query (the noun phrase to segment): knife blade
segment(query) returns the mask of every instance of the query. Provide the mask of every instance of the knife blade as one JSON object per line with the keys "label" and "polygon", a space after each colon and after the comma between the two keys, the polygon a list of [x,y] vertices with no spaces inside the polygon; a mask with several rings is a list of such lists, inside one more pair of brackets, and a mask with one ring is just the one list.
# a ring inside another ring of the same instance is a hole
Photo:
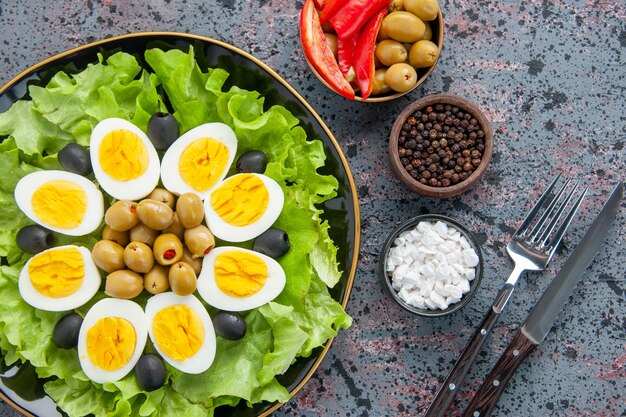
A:
{"label": "knife blade", "polygon": [[523,361],[547,336],[559,313],[567,302],[571,294],[600,248],[613,222],[623,196],[623,184],[621,180],[615,187],[598,215],[580,242],[529,314],[527,318],[499,359],[465,411],[462,417],[486,417],[490,416],[506,386],[516,370]]}

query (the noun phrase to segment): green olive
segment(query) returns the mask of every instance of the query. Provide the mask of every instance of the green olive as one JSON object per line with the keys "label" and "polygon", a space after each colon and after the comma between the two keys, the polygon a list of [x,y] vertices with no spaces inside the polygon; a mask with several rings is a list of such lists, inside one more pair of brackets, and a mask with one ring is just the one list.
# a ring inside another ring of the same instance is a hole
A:
{"label": "green olive", "polygon": [[173,220],[173,210],[166,204],[157,200],[144,199],[138,203],[136,210],[137,215],[140,221],[151,229],[158,230],[163,230],[172,224]]}
{"label": "green olive", "polygon": [[156,262],[162,265],[171,265],[179,261],[183,254],[183,245],[176,235],[169,233],[162,234],[157,237],[153,245],[153,255]]}
{"label": "green olive", "polygon": [[338,42],[337,35],[332,33],[324,33],[326,40],[327,43],[332,52],[335,59],[336,61],[338,58]]}
{"label": "green olive", "polygon": [[375,55],[383,65],[388,67],[396,63],[406,62],[408,55],[407,51],[403,44],[397,41],[391,40],[384,40],[376,44]]}
{"label": "green olive", "polygon": [[155,240],[159,233],[157,230],[152,229],[140,222],[130,230],[130,240],[136,242],[141,242],[147,245],[152,246]]}
{"label": "green olive", "polygon": [[429,67],[435,64],[439,55],[439,50],[437,46],[433,42],[426,40],[420,40],[412,45],[409,54],[409,61],[410,65],[416,68]]}
{"label": "green olive", "polygon": [[391,0],[388,7],[389,12],[392,12],[405,10],[404,5],[404,0]]}
{"label": "green olive", "polygon": [[389,37],[385,31],[383,29],[382,24],[377,35],[377,37],[376,41],[379,42],[383,40],[389,39]]}
{"label": "green olive", "polygon": [[150,199],[162,202],[169,206],[169,207],[173,209],[175,202],[175,197],[172,193],[165,189],[161,188],[155,188],[145,199]]}
{"label": "green olive", "polygon": [[139,221],[138,216],[136,211],[138,206],[136,202],[124,200],[116,202],[108,208],[105,214],[105,223],[112,229],[116,231],[126,231],[131,229]]}
{"label": "green olive", "polygon": [[169,288],[169,280],[168,276],[169,268],[161,265],[155,262],[152,269],[144,275],[144,288],[152,294],[158,294],[167,291]]}
{"label": "green olive", "polygon": [[418,17],[411,13],[404,11],[399,11],[391,13],[384,18],[381,30],[391,39],[401,42],[415,42],[421,39],[425,30],[425,25]]}
{"label": "green olive", "polygon": [[177,262],[170,267],[168,276],[171,289],[175,294],[183,296],[191,294],[196,290],[197,280],[194,270],[190,265],[184,262]]}
{"label": "green olive", "polygon": [[204,217],[204,206],[202,201],[198,195],[194,193],[183,193],[178,199],[176,205],[176,212],[179,220],[185,229],[189,229],[200,225]]}
{"label": "green olive", "polygon": [[376,56],[375,54],[374,57],[374,61],[375,67],[376,69],[385,67]]}
{"label": "green olive", "polygon": [[170,233],[176,235],[181,241],[184,239],[184,235],[185,229],[181,222],[180,221],[176,212],[174,214],[174,218],[172,224],[162,231],[162,233]]}
{"label": "green olive", "polygon": [[385,82],[392,90],[399,92],[404,92],[408,91],[416,85],[417,79],[417,74],[414,68],[408,64],[404,63],[399,63],[393,65],[387,69],[385,76]]}
{"label": "green olive", "polygon": [[385,75],[387,71],[387,68],[382,68],[375,71],[374,80],[374,86],[372,91],[372,95],[382,95],[387,93],[391,90],[389,86],[385,83]]}
{"label": "green olive", "polygon": [[431,25],[427,22],[423,22],[425,23],[425,29],[424,33],[422,37],[422,40],[432,40],[433,32],[432,34],[432,29]]}
{"label": "green olive", "polygon": [[105,293],[111,297],[125,299],[131,299],[139,295],[144,288],[144,281],[141,275],[133,271],[127,270],[119,270],[108,275],[106,279],[105,289]]}
{"label": "green olive", "polygon": [[132,270],[139,273],[145,273],[151,270],[154,264],[154,258],[152,250],[149,246],[141,242],[135,242],[133,241],[128,244],[124,250],[124,261],[127,267]]}
{"label": "green olive", "polygon": [[200,225],[191,229],[187,229],[184,234],[184,238],[185,244],[194,258],[205,256],[215,245],[215,240],[213,235],[207,227],[203,225]]}
{"label": "green olive", "polygon": [[194,258],[190,251],[185,247],[183,251],[183,255],[181,259],[181,261],[191,265],[197,277],[200,273],[202,268],[202,259],[203,258],[199,257]]}
{"label": "green olive", "polygon": [[127,245],[130,241],[129,235],[128,231],[119,231],[113,230],[109,225],[105,225],[103,229],[102,236],[103,239],[115,242],[123,247]]}
{"label": "green olive", "polygon": [[404,5],[405,9],[418,17],[423,21],[431,21],[436,19],[440,8],[437,0],[404,0]]}
{"label": "green olive", "polygon": [[109,240],[101,240],[95,244],[92,250],[92,258],[94,262],[99,268],[108,273],[123,269],[125,268],[124,257],[124,249],[121,245]]}

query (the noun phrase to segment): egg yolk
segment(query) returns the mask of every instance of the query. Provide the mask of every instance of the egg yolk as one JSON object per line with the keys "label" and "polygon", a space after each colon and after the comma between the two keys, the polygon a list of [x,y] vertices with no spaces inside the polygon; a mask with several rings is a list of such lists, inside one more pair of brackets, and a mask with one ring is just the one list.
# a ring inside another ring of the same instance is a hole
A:
{"label": "egg yolk", "polygon": [[84,261],[81,252],[75,248],[62,248],[47,251],[33,257],[29,264],[28,269],[30,280],[36,291],[43,295],[53,298],[61,298],[66,297],[74,293],[81,287],[84,277]]}
{"label": "egg yolk", "polygon": [[135,350],[136,342],[136,333],[134,327],[128,320],[117,317],[106,317],[101,319],[92,327],[87,332],[86,350],[93,364],[102,369],[109,371],[113,371],[118,370],[125,366],[131,359]]}
{"label": "egg yolk", "polygon": [[212,192],[210,201],[213,208],[218,215],[226,222],[231,225],[241,227],[252,224],[260,218],[268,207],[269,197],[269,193],[263,181],[256,176],[249,174],[242,174],[230,178]]}
{"label": "egg yolk", "polygon": [[250,296],[257,293],[265,284],[268,274],[267,264],[259,257],[247,252],[237,251],[225,251],[217,256],[215,260],[214,270],[214,274],[217,286],[225,293],[231,296],[240,298]]}
{"label": "egg yolk", "polygon": [[83,189],[78,185],[70,181],[62,180],[53,180],[44,184],[35,190],[31,199],[31,204],[34,214],[44,223],[51,226],[63,229],[68,229],[76,227],[81,224],[85,215],[87,207],[87,195]]}
{"label": "egg yolk", "polygon": [[219,180],[222,173],[226,170],[229,157],[229,148],[219,141],[211,138],[203,138],[194,141],[185,148],[181,154],[179,161],[179,171],[182,179],[191,187],[195,190],[200,192],[205,191],[212,187]]}
{"label": "egg yolk", "polygon": [[205,337],[204,327],[200,318],[196,312],[188,306],[181,304],[175,304],[162,309],[154,316],[152,324],[153,335],[157,345],[166,355],[175,360],[182,361],[195,355],[203,344]]}
{"label": "egg yolk", "polygon": [[112,178],[119,181],[127,181],[135,179],[141,176],[147,169],[149,162],[149,157],[147,149],[140,137],[131,131],[121,129],[109,132],[102,140],[99,151],[99,162],[101,167],[106,174]]}

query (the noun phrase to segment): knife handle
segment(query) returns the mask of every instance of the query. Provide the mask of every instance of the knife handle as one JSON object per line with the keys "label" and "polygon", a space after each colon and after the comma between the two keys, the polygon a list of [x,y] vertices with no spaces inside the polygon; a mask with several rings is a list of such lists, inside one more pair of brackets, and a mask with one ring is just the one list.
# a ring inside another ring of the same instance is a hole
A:
{"label": "knife handle", "polygon": [[534,342],[524,335],[521,328],[515,335],[509,345],[503,353],[494,367],[477,392],[462,417],[489,417],[495,408],[502,393],[516,370],[523,361],[537,346]]}
{"label": "knife handle", "polygon": [[474,362],[486,340],[496,323],[504,306],[512,294],[514,286],[510,284],[506,284],[500,291],[494,302],[480,325],[475,332],[450,372],[446,380],[440,388],[424,417],[442,417],[455,397],[471,366]]}

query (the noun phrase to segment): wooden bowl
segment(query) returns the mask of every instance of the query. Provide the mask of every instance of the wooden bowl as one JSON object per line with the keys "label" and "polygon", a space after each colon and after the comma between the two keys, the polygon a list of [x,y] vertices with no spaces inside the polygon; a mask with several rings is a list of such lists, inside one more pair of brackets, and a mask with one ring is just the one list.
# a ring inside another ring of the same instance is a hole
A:
{"label": "wooden bowl", "polygon": [[[439,56],[432,66],[425,68],[416,68],[418,78],[414,87],[407,91],[401,93],[392,91],[385,95],[381,96],[371,96],[365,99],[356,94],[354,101],[364,102],[368,103],[383,102],[389,101],[405,95],[409,93],[422,84],[435,68],[442,52],[444,35],[444,24],[442,12],[439,9],[437,19],[429,22],[424,22],[431,25],[432,33],[432,37],[431,41],[436,44],[440,52]],[[309,61],[305,54],[303,54],[310,69],[319,81],[332,91],[337,93],[324,78],[319,73]]]}
{"label": "wooden bowl", "polygon": [[[388,146],[391,167],[395,175],[411,190],[424,196],[436,198],[447,198],[461,194],[473,186],[484,173],[491,160],[493,149],[493,133],[488,120],[484,114],[475,104],[461,97],[445,94],[437,94],[422,98],[408,105],[400,114],[393,125]],[[455,184],[445,187],[435,187],[422,184],[408,173],[402,165],[398,152],[398,139],[403,125],[409,116],[415,112],[429,106],[433,106],[439,104],[448,104],[459,108],[469,113],[477,120],[485,135],[484,140],[485,147],[480,164],[467,179]]]}

